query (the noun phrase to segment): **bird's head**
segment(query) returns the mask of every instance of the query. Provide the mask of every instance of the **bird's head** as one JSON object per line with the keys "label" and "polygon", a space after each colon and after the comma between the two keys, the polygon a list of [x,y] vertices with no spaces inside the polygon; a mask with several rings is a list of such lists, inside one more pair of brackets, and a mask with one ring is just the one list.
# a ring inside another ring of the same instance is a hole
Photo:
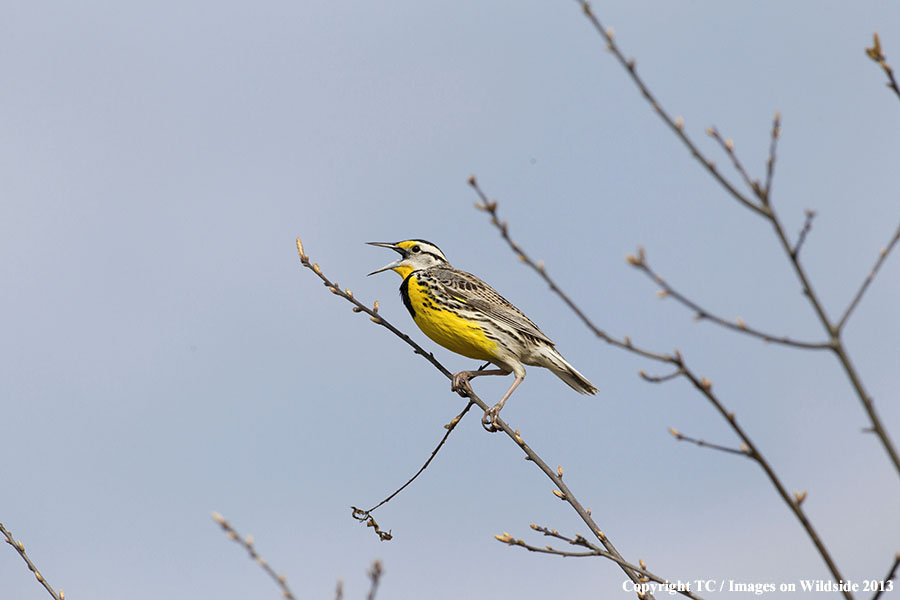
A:
{"label": "bird's head", "polygon": [[371,242],[367,244],[391,249],[400,254],[400,258],[393,262],[368,274],[370,275],[389,270],[393,270],[405,279],[408,275],[414,271],[425,269],[435,266],[449,264],[441,250],[433,243],[419,239],[412,239],[394,243],[376,242]]}

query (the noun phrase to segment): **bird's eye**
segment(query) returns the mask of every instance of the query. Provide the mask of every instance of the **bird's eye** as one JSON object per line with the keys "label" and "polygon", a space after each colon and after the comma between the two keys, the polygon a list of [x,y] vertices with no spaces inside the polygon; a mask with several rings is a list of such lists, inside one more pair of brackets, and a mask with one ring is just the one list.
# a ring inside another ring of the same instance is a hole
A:
{"label": "bird's eye", "polygon": [[421,250],[419,245],[416,245],[412,247],[411,250],[413,253],[417,253]]}

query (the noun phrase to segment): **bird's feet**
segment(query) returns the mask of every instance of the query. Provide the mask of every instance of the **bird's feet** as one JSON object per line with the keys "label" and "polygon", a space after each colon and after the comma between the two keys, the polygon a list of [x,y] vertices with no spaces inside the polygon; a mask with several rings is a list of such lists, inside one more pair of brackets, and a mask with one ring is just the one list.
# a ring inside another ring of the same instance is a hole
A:
{"label": "bird's feet", "polygon": [[463,371],[456,373],[452,376],[451,391],[457,392],[462,397],[468,397],[472,391],[469,381],[472,376],[472,371]]}
{"label": "bird's feet", "polygon": [[492,433],[500,431],[501,429],[496,421],[497,421],[502,404],[499,403],[486,410],[482,419],[482,425],[485,430]]}

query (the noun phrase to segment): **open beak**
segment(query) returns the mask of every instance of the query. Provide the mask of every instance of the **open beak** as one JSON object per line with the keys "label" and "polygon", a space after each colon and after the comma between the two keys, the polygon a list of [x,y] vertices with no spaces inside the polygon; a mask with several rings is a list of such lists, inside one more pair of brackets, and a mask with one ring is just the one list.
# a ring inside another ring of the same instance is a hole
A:
{"label": "open beak", "polygon": [[401,264],[406,255],[405,249],[398,248],[394,243],[378,242],[369,242],[366,244],[370,245],[392,249],[400,254],[401,258],[388,264],[383,267],[368,274],[368,276],[393,269]]}

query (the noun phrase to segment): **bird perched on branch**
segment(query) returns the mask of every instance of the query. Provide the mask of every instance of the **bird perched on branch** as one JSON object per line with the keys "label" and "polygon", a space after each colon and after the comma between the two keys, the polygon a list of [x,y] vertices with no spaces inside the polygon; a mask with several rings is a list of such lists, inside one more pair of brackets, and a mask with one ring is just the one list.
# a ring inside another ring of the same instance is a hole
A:
{"label": "bird perched on branch", "polygon": [[596,394],[596,387],[563,358],[549,338],[524,314],[487,284],[473,275],[452,267],[440,249],[433,243],[418,238],[394,243],[369,242],[370,245],[392,249],[401,255],[399,259],[369,274],[392,270],[403,278],[400,291],[403,302],[416,324],[429,338],[448,349],[464,356],[494,364],[500,368],[491,370],[462,371],[453,375],[451,388],[455,391],[464,391],[470,379],[484,375],[515,375],[514,381],[499,402],[485,412],[482,423],[487,430],[497,431],[494,421],[510,396],[523,380],[526,372],[523,365],[540,366],[549,369],[573,389],[583,394]]}

